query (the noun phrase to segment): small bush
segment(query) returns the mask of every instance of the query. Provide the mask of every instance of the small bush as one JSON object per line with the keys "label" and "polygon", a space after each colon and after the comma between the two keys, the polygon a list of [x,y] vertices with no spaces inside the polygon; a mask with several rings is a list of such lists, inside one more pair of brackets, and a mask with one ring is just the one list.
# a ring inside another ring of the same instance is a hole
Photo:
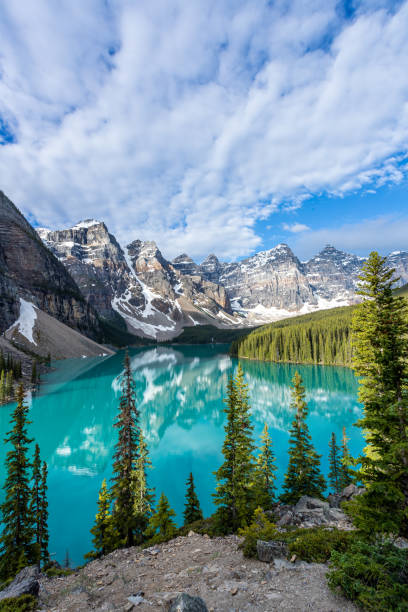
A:
{"label": "small bush", "polygon": [[276,527],[268,518],[262,509],[258,508],[254,514],[253,521],[250,526],[239,530],[239,535],[245,539],[240,546],[245,557],[256,557],[257,553],[257,540],[268,541],[278,539],[283,539],[281,534],[277,532]]}
{"label": "small bush", "polygon": [[331,530],[323,528],[313,528],[309,529],[299,529],[285,534],[285,540],[288,544],[290,555],[296,554],[298,558],[308,562],[324,563],[329,560],[333,551],[343,552],[347,550],[356,536],[355,532],[346,531],[334,529]]}
{"label": "small bush", "polygon": [[355,602],[365,610],[380,612],[403,612],[408,610],[408,550],[400,550],[389,542],[378,542],[374,544],[360,540],[354,542],[346,552],[333,552],[331,558],[331,569],[328,575],[328,583],[332,590],[340,589],[347,598]]}
{"label": "small bush", "polygon": [[73,573],[75,571],[67,568],[65,569],[54,566],[52,566],[44,571],[45,574],[49,577],[54,577],[67,576]]}
{"label": "small bush", "polygon": [[194,531],[195,533],[204,535],[205,533],[211,537],[221,535],[217,529],[216,521],[214,520],[214,516],[210,516],[210,517],[196,521],[192,523],[179,528],[178,535],[183,536],[187,536],[190,531]]}
{"label": "small bush", "polygon": [[16,598],[6,598],[0,601],[0,612],[31,612],[37,610],[37,600],[34,596],[30,595],[23,595]]}

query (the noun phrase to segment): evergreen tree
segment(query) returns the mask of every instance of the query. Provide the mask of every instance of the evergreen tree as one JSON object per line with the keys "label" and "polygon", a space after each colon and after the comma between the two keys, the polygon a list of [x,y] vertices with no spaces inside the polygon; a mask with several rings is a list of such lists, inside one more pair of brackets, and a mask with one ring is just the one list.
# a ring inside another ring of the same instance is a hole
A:
{"label": "evergreen tree", "polygon": [[140,524],[140,528],[142,532],[146,529],[150,517],[152,512],[154,497],[153,490],[148,487],[147,480],[147,470],[151,468],[152,466],[149,456],[148,449],[142,431],[139,429],[139,449],[134,475],[135,501],[134,510]]}
{"label": "evergreen tree", "polygon": [[35,561],[40,567],[41,553],[41,518],[42,504],[40,491],[41,485],[41,466],[40,449],[38,443],[35,446],[35,451],[32,466],[32,484],[30,510],[34,527],[34,553]]}
{"label": "evergreen tree", "polygon": [[262,443],[259,454],[257,458],[255,472],[254,488],[255,492],[255,506],[267,510],[271,509],[274,501],[275,491],[276,468],[275,459],[272,447],[272,442],[269,433],[267,424],[265,423],[261,438]]}
{"label": "evergreen tree", "polygon": [[146,534],[146,536],[154,542],[166,541],[175,536],[177,529],[176,525],[173,520],[176,515],[170,506],[167,498],[164,493],[162,493],[158,503],[156,511],[149,520],[149,525]]}
{"label": "evergreen tree", "polygon": [[97,509],[97,513],[95,519],[95,523],[91,531],[93,538],[92,542],[94,549],[93,551],[85,555],[85,559],[94,559],[102,556],[110,552],[114,547],[115,539],[113,531],[112,518],[110,511],[111,503],[111,497],[104,478],[99,494]]}
{"label": "evergreen tree", "polygon": [[131,371],[129,355],[126,350],[124,365],[124,374],[121,382],[122,392],[118,418],[114,425],[118,430],[118,440],[115,448],[113,469],[112,486],[113,511],[112,516],[113,526],[118,535],[117,547],[122,546],[128,547],[134,545],[141,537],[144,522],[134,512],[136,499],[135,494],[135,471],[139,454],[139,430],[138,423],[139,415],[136,405],[135,387]]}
{"label": "evergreen tree", "polygon": [[363,267],[359,292],[364,301],[356,308],[353,318],[353,367],[360,378],[359,398],[364,407],[364,413],[358,424],[364,431],[368,445],[361,460],[360,476],[366,489],[365,493],[356,497],[350,507],[356,526],[370,533],[378,532],[408,534],[408,312],[406,300],[393,294],[393,286],[397,279],[393,280],[394,270],[387,267],[386,259],[373,252]]}
{"label": "evergreen tree", "polygon": [[40,496],[40,511],[38,523],[39,525],[39,539],[41,554],[41,560],[44,566],[48,564],[50,558],[48,548],[49,541],[48,520],[48,507],[47,492],[48,488],[47,483],[48,472],[47,463],[43,461],[41,472],[40,488],[39,492]]}
{"label": "evergreen tree", "polygon": [[341,480],[341,460],[339,456],[340,449],[336,442],[336,437],[334,432],[333,432],[330,439],[329,448],[330,449],[329,456],[329,461],[330,469],[328,477],[329,478],[329,482],[332,488],[333,492],[338,494],[342,491]]}
{"label": "evergreen tree", "polygon": [[0,403],[4,403],[6,399],[6,386],[5,373],[4,369],[2,369],[0,375]]}
{"label": "evergreen tree", "polygon": [[308,409],[305,399],[305,390],[302,384],[302,379],[297,371],[293,378],[291,407],[296,410],[296,415],[290,430],[289,449],[289,463],[283,486],[284,492],[280,497],[283,502],[289,504],[295,504],[304,495],[321,498],[326,486],[325,481],[320,472],[320,457],[316,452],[313,446],[306,421]]}
{"label": "evergreen tree", "polygon": [[342,490],[349,485],[355,482],[355,476],[353,468],[354,462],[349,450],[348,445],[348,439],[346,435],[346,430],[343,426],[343,432],[341,448],[340,475],[340,490]]}
{"label": "evergreen tree", "polygon": [[33,553],[32,547],[33,529],[29,505],[31,496],[29,471],[31,467],[27,454],[28,446],[32,441],[28,438],[27,429],[29,422],[27,418],[28,408],[24,402],[24,393],[22,385],[19,385],[17,395],[17,405],[12,415],[11,420],[12,430],[6,434],[5,443],[11,445],[11,449],[7,452],[6,461],[6,470],[7,474],[4,486],[5,494],[5,500],[1,506],[3,529],[0,539],[0,578],[5,579],[13,576],[23,567],[32,561]]}
{"label": "evergreen tree", "polygon": [[217,484],[214,499],[218,508],[216,512],[216,521],[220,530],[225,533],[235,532],[249,522],[255,509],[254,491],[252,485],[254,478],[254,463],[253,454],[254,446],[252,436],[253,428],[250,421],[248,393],[247,386],[244,381],[243,369],[239,363],[236,377],[229,379],[225,413],[227,417],[227,422],[224,428],[226,434],[222,450],[224,462],[215,473]]}
{"label": "evergreen tree", "polygon": [[198,498],[195,489],[193,477],[191,472],[186,483],[187,488],[186,497],[185,507],[183,515],[184,517],[184,525],[187,525],[199,520],[203,520],[203,516]]}
{"label": "evergreen tree", "polygon": [[13,380],[12,371],[8,370],[6,376],[5,393],[8,400],[9,398],[9,400],[13,398]]}
{"label": "evergreen tree", "polygon": [[32,384],[37,384],[38,380],[37,373],[37,363],[35,359],[32,364],[31,381]]}
{"label": "evergreen tree", "polygon": [[66,549],[66,553],[64,563],[64,567],[65,569],[69,569],[71,564],[69,553],[69,551],[70,550]]}

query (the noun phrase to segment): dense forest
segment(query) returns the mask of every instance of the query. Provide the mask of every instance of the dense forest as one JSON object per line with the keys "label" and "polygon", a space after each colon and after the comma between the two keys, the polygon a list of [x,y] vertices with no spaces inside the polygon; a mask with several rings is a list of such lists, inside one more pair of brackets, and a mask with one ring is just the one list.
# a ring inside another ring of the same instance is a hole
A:
{"label": "dense forest", "polygon": [[231,355],[267,361],[351,366],[351,322],[354,306],[348,306],[318,312],[283,320],[258,328],[247,335],[233,342],[231,346]]}

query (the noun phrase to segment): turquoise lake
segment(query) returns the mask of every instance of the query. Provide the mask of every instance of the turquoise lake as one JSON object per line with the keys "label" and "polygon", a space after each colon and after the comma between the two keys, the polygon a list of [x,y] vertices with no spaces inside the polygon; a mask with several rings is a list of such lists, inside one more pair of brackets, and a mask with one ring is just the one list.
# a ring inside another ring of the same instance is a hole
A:
{"label": "turquoise lake", "polygon": [[[91,549],[90,529],[93,524],[98,493],[102,480],[111,476],[111,461],[116,435],[113,425],[118,409],[123,356],[122,352],[107,358],[92,358],[55,362],[56,369],[45,378],[40,391],[30,401],[30,434],[40,445],[42,458],[47,461],[49,469],[49,505],[50,551],[58,561],[63,561],[67,548],[73,564],[83,563],[83,555]],[[224,436],[224,415],[223,410],[227,379],[237,366],[237,360],[229,358],[227,345],[146,347],[131,351],[131,364],[136,383],[138,406],[141,413],[141,424],[147,439],[154,468],[150,472],[150,484],[155,488],[156,498],[164,491],[176,513],[180,524],[184,505],[185,484],[189,471],[193,472],[201,505],[206,516],[213,511],[214,472],[222,460],[221,449]],[[340,440],[345,425],[353,456],[362,450],[364,440],[359,429],[353,426],[362,411],[357,399],[357,382],[352,371],[346,368],[273,364],[243,360],[242,364],[249,387],[255,435],[257,440],[265,422],[269,425],[277,459],[279,487],[287,465],[288,431],[294,415],[290,409],[290,382],[296,369],[304,379],[309,407],[308,422],[315,447],[322,456],[322,472],[328,474],[328,442],[333,431]],[[9,418],[12,406],[0,406],[0,437],[2,441],[9,428]],[[0,484],[5,481],[4,463],[6,448],[2,443],[0,453]]]}

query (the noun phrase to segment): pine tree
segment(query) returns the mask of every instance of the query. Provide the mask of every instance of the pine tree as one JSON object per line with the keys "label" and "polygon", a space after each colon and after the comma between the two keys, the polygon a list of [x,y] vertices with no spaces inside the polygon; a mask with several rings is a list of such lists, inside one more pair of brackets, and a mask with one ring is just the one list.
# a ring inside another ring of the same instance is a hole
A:
{"label": "pine tree", "polygon": [[333,492],[338,494],[342,491],[341,480],[341,460],[339,456],[340,449],[336,442],[336,437],[333,431],[329,444],[329,459],[330,469],[328,477],[330,485],[331,485]]}
{"label": "pine tree", "polygon": [[138,518],[140,531],[139,538],[145,530],[152,512],[154,497],[153,490],[148,487],[147,480],[147,472],[152,466],[149,456],[148,449],[142,431],[139,429],[139,450],[134,473],[135,502],[134,507],[135,514]]}
{"label": "pine tree", "polygon": [[13,398],[13,380],[12,371],[8,370],[6,375],[6,379],[5,390],[6,396],[9,400]]}
{"label": "pine tree", "polygon": [[184,519],[184,525],[187,525],[199,520],[203,520],[203,516],[198,498],[195,489],[193,477],[191,471],[186,483],[187,488],[186,497],[185,507],[183,515]]}
{"label": "pine tree", "polygon": [[48,564],[50,558],[48,548],[49,541],[48,520],[48,507],[47,492],[48,488],[47,484],[48,470],[47,463],[43,461],[41,472],[40,488],[39,492],[40,496],[40,511],[38,525],[39,523],[39,538],[41,554],[41,560],[44,566]]}
{"label": "pine tree", "polygon": [[353,355],[353,367],[360,378],[359,398],[364,407],[364,413],[358,424],[364,431],[368,445],[361,460],[360,477],[367,490],[351,503],[350,509],[357,527],[371,533],[381,532],[408,535],[408,319],[406,299],[393,295],[393,287],[397,279],[393,280],[394,270],[387,267],[386,259],[373,252],[363,267],[359,292],[364,299],[354,312],[352,327]]}
{"label": "pine tree", "polygon": [[244,382],[244,376],[242,368],[239,363],[236,377],[229,379],[225,413],[227,417],[227,422],[224,428],[226,434],[222,450],[224,462],[215,473],[217,484],[214,499],[218,508],[216,512],[216,520],[219,530],[225,533],[235,532],[241,527],[249,523],[255,508],[254,493],[252,485],[254,478],[254,460],[253,456],[254,446],[252,435],[253,428],[250,421],[248,393],[247,386]]}
{"label": "pine tree", "polygon": [[4,369],[2,369],[0,375],[0,403],[4,403],[6,399],[6,388],[5,373]]}
{"label": "pine tree", "polygon": [[65,569],[69,569],[71,564],[71,562],[69,554],[69,550],[67,549],[66,548],[66,553],[64,563],[64,567]]}
{"label": "pine tree", "polygon": [[38,443],[35,446],[35,451],[32,466],[32,484],[30,510],[34,527],[34,551],[35,561],[39,567],[40,566],[41,554],[41,511],[42,507],[40,491],[41,483],[41,466],[40,449]]}
{"label": "pine tree", "polygon": [[316,452],[313,446],[306,421],[308,409],[305,399],[305,390],[302,384],[302,378],[296,371],[292,383],[292,400],[291,407],[296,410],[296,415],[290,430],[289,449],[289,463],[283,486],[284,492],[280,497],[283,502],[289,504],[295,504],[304,495],[321,498],[326,486],[325,481],[320,472],[320,457]]}
{"label": "pine tree", "polygon": [[85,559],[94,559],[105,555],[113,550],[115,539],[113,531],[112,518],[110,510],[111,504],[111,497],[107,486],[106,479],[104,479],[99,493],[97,508],[98,508],[95,519],[95,523],[90,533],[94,536],[92,541],[94,549],[93,551],[85,555]]}
{"label": "pine tree", "polygon": [[167,498],[164,493],[162,493],[158,503],[156,511],[150,519],[146,535],[154,543],[169,540],[175,536],[177,529],[176,525],[173,520],[176,515],[170,506]]}
{"label": "pine tree", "polygon": [[139,455],[139,429],[138,425],[139,415],[136,405],[135,387],[131,371],[129,355],[126,350],[124,365],[124,373],[121,384],[122,390],[119,413],[117,420],[114,425],[118,430],[118,440],[115,447],[111,495],[113,500],[113,507],[112,520],[114,529],[118,535],[117,547],[122,546],[128,547],[134,545],[137,540],[141,540],[141,536],[144,523],[134,512],[136,499],[135,494],[135,472]]}
{"label": "pine tree", "polygon": [[12,430],[6,434],[5,443],[11,445],[11,449],[7,452],[6,461],[7,478],[4,485],[5,495],[5,500],[1,506],[3,529],[0,539],[0,578],[5,579],[14,576],[20,568],[32,561],[33,553],[32,546],[33,528],[29,506],[31,495],[29,483],[30,479],[29,471],[31,467],[27,454],[28,447],[32,440],[28,438],[27,429],[29,422],[27,418],[28,408],[24,402],[24,393],[22,385],[19,385],[17,395],[17,405],[12,415],[11,422]]}
{"label": "pine tree", "polygon": [[37,364],[35,359],[32,364],[31,381],[32,384],[37,384],[38,380],[37,373]]}
{"label": "pine tree", "polygon": [[257,458],[255,472],[254,488],[255,492],[255,506],[260,507],[264,510],[268,510],[272,508],[274,500],[275,492],[276,467],[275,458],[272,447],[272,442],[269,433],[267,424],[265,423],[261,438],[262,443],[259,454]]}
{"label": "pine tree", "polygon": [[340,490],[342,490],[349,485],[355,482],[355,476],[353,468],[354,462],[349,450],[348,445],[348,439],[346,435],[346,430],[343,426],[343,432],[341,448],[340,475]]}

